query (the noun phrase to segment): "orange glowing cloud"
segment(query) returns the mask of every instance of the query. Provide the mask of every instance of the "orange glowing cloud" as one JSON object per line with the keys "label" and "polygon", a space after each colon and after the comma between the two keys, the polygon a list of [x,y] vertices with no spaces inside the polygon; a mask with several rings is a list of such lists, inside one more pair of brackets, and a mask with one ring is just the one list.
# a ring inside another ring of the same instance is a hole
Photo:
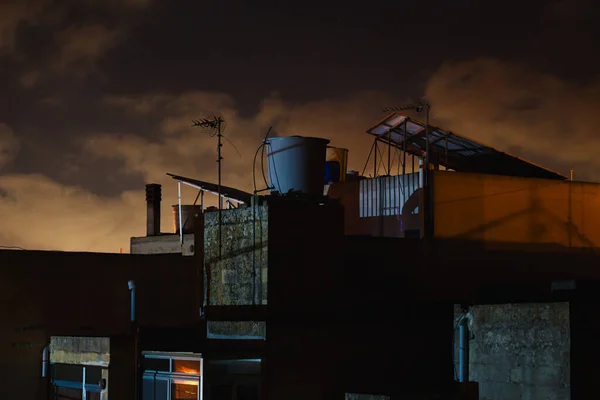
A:
{"label": "orange glowing cloud", "polygon": [[[252,166],[254,153],[271,125],[279,135],[303,135],[329,138],[332,145],[349,148],[349,168],[361,171],[373,140],[364,132],[384,116],[380,108],[404,102],[405,98],[370,92],[359,93],[345,98],[323,99],[294,105],[275,95],[264,99],[255,115],[243,116],[239,113],[233,97],[222,93],[193,91],[178,94],[157,93],[139,96],[108,96],[99,102],[98,111],[120,112],[132,121],[156,121],[153,132],[142,135],[134,131],[108,132],[82,132],[82,152],[77,157],[98,159],[115,166],[114,179],[126,176],[142,177],[143,181],[163,183],[163,232],[172,231],[170,205],[177,203],[176,183],[164,174],[170,172],[213,182],[217,180],[216,141],[208,132],[191,127],[191,120],[217,112],[227,120],[223,153],[223,184],[253,191]],[[598,178],[600,146],[595,139],[595,130],[600,117],[596,111],[600,101],[600,80],[581,86],[552,76],[540,74],[525,67],[496,60],[483,59],[443,65],[428,81],[425,92],[432,105],[432,122],[438,125],[567,173],[570,165],[575,165],[576,177]],[[4,173],[0,179],[0,245],[15,245],[30,248],[118,252],[121,247],[128,251],[130,236],[144,235],[145,230],[145,203],[143,186],[130,188],[114,197],[98,196],[86,188],[65,185],[41,175],[17,175]],[[0,126],[0,168],[12,160],[18,149],[17,135],[8,126]],[[183,201],[192,202],[197,192],[186,187]]]}

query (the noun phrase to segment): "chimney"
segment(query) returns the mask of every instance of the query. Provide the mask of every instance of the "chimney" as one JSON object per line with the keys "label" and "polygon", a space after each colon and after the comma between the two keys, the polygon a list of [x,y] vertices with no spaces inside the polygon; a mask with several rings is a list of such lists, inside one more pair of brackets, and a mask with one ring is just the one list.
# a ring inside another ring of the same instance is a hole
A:
{"label": "chimney", "polygon": [[160,234],[161,218],[160,208],[161,204],[161,184],[147,184],[146,187],[147,216],[147,236],[155,236]]}

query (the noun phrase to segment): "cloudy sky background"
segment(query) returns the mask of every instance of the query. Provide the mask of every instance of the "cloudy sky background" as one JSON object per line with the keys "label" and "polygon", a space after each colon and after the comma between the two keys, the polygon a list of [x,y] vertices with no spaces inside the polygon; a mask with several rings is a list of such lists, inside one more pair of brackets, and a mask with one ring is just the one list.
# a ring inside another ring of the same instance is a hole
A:
{"label": "cloudy sky background", "polygon": [[[130,237],[145,234],[144,183],[163,183],[163,231],[171,230],[170,205],[176,203],[176,183],[164,175],[168,172],[216,182],[215,140],[202,130],[190,128],[190,120],[216,111],[227,120],[226,137],[240,150],[241,158],[228,141],[224,148],[224,184],[252,191],[252,157],[269,125],[280,133],[327,137],[335,145],[350,148],[350,167],[361,171],[372,141],[365,131],[383,117],[381,108],[426,96],[432,104],[432,122],[567,174],[572,165],[579,180],[600,180],[600,142],[597,133],[600,122],[600,61],[593,44],[598,42],[600,29],[595,22],[599,12],[593,0],[506,2],[497,11],[478,1],[385,2],[366,5],[285,4],[276,2],[121,0],[10,0],[0,5],[0,246],[20,246],[24,248],[114,252],[128,251]],[[187,190],[183,195],[192,202],[195,193]]]}

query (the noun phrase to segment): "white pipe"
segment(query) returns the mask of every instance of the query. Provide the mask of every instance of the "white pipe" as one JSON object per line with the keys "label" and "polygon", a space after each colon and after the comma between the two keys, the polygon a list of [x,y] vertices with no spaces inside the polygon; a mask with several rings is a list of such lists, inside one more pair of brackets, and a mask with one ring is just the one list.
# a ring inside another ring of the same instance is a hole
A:
{"label": "white pipe", "polygon": [[180,245],[183,246],[183,234],[182,227],[183,229],[182,216],[182,211],[181,190],[181,181],[179,181],[178,184],[178,210],[179,216],[178,214],[179,224]]}
{"label": "white pipe", "polygon": [[43,349],[42,356],[42,377],[48,377],[49,357],[49,346],[47,346]]}
{"label": "white pipe", "polygon": [[133,280],[129,280],[128,283],[128,287],[130,291],[131,296],[130,297],[131,319],[132,322],[135,322],[135,284]]}
{"label": "white pipe", "polygon": [[469,329],[468,325],[469,321],[467,317],[463,317],[459,324],[459,378],[459,382],[469,382],[469,340]]}
{"label": "white pipe", "polygon": [[82,395],[82,400],[87,400],[87,392],[85,388],[86,382],[86,368],[84,365],[83,370],[83,377],[82,382],[83,386]]}

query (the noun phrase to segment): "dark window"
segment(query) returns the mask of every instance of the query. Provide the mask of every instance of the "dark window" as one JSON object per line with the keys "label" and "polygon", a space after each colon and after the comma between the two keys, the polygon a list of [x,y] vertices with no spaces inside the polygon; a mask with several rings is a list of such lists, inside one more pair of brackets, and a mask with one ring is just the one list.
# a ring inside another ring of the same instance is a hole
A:
{"label": "dark window", "polygon": [[170,370],[170,361],[171,360],[167,359],[144,358],[144,364],[143,366],[145,370],[160,371],[169,372]]}
{"label": "dark window", "polygon": [[53,378],[56,380],[62,381],[83,382],[83,368],[81,365],[59,364],[53,364]]}
{"label": "dark window", "polygon": [[87,391],[86,395],[86,399],[89,400],[101,400],[101,393],[99,392],[93,392]]}
{"label": "dark window", "polygon": [[167,380],[153,379],[144,378],[143,383],[143,400],[166,400],[168,397],[168,393],[169,385]]}
{"label": "dark window", "polygon": [[54,400],[71,400],[82,399],[82,390],[78,389],[62,387],[58,387],[54,386]]}
{"label": "dark window", "polygon": [[97,385],[102,378],[102,369],[101,367],[93,366],[87,366],[85,367],[86,375],[86,384],[90,384]]}

